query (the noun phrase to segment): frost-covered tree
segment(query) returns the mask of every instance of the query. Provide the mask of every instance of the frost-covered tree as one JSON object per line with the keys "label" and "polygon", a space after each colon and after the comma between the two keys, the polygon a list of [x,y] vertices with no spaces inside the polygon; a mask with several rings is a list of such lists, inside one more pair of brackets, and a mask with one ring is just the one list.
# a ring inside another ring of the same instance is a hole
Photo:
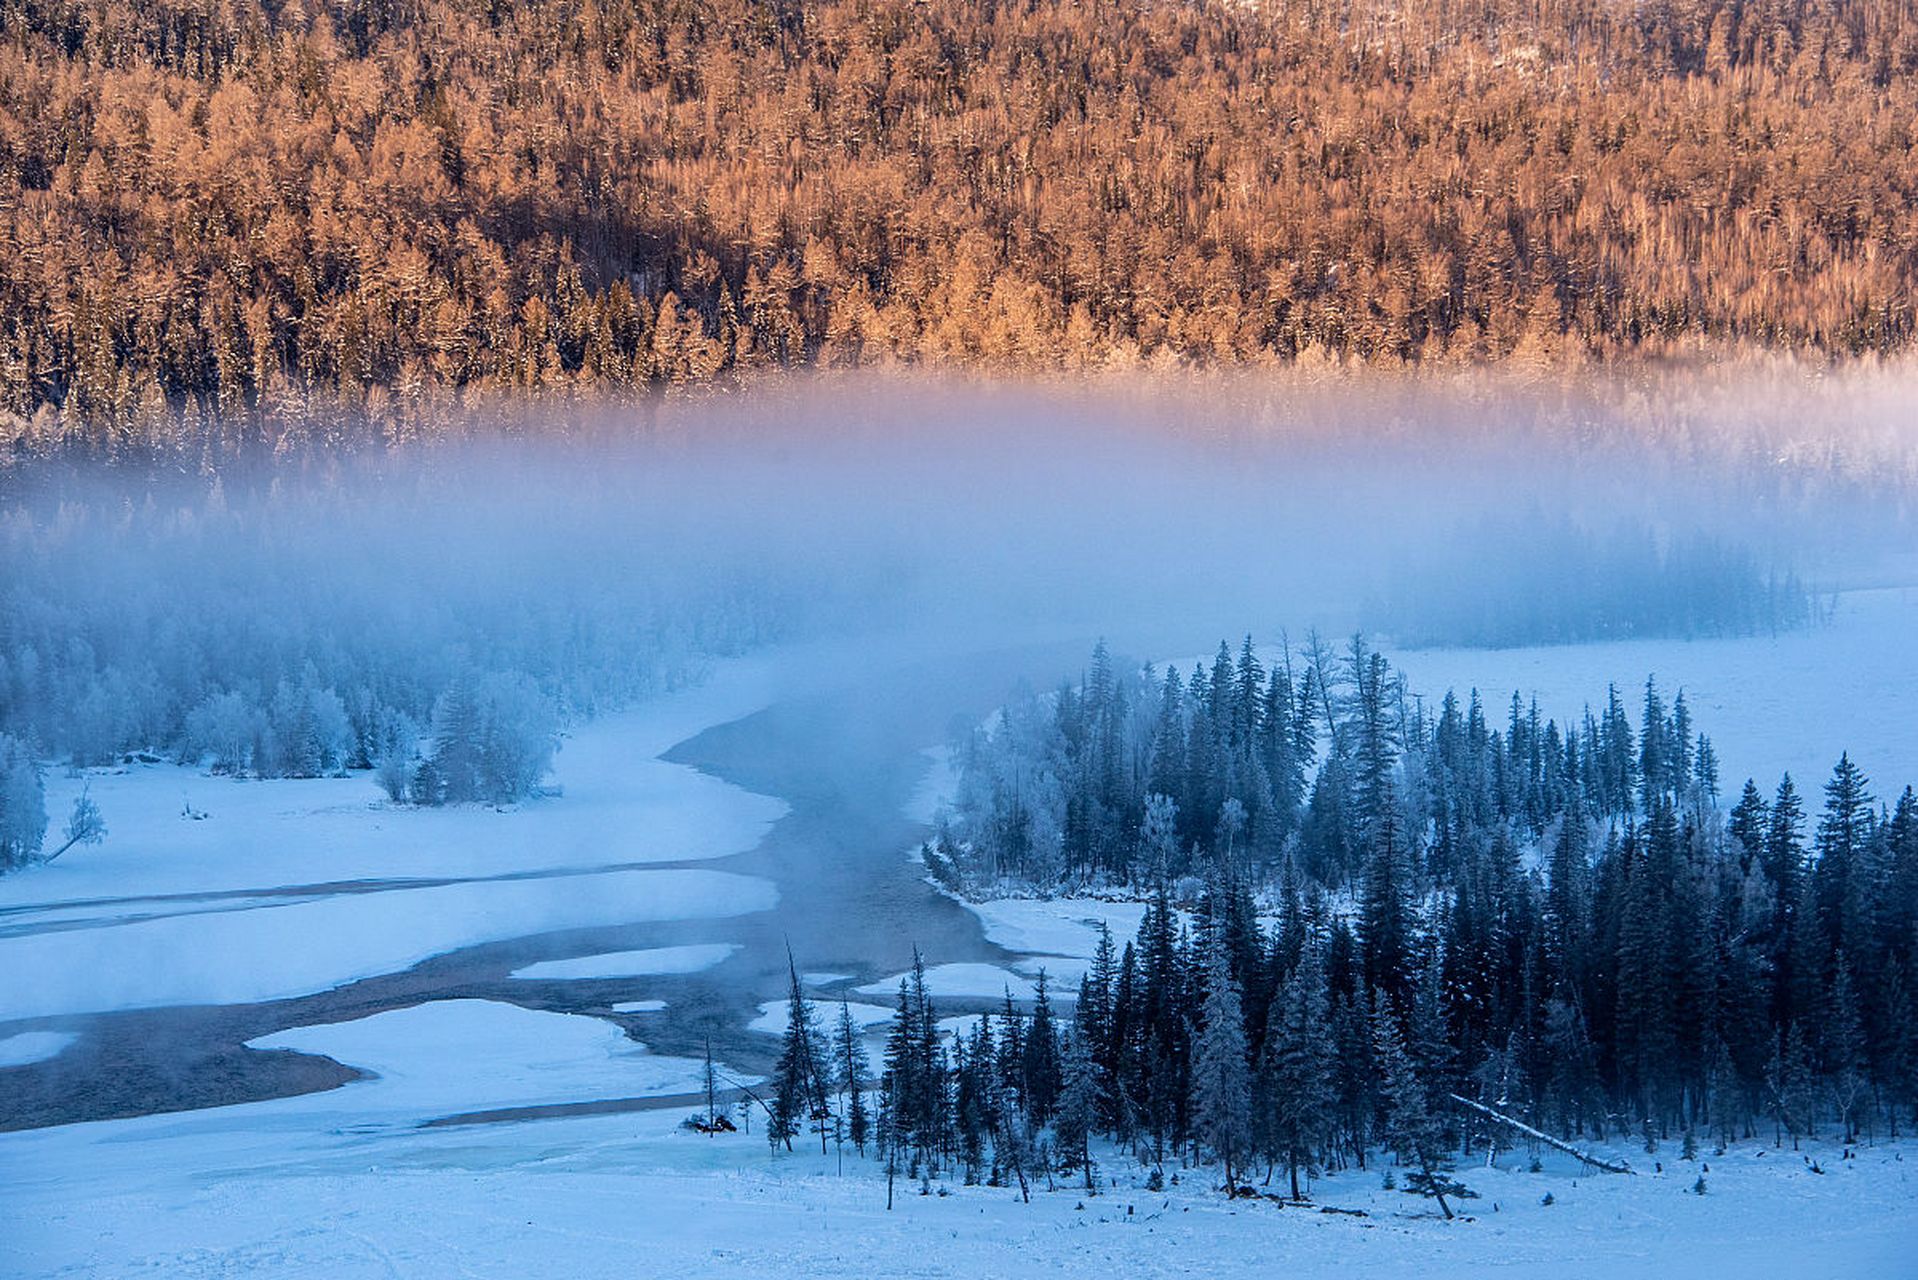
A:
{"label": "frost-covered tree", "polygon": [[101,842],[106,837],[106,826],[99,808],[85,790],[76,798],[69,817],[63,829],[63,843],[45,858],[50,862],[77,845],[89,845]]}
{"label": "frost-covered tree", "polygon": [[412,787],[416,803],[513,802],[529,798],[552,763],[556,728],[550,701],[526,677],[497,673],[482,677],[457,679],[441,697],[435,707],[432,760],[435,787]]}
{"label": "frost-covered tree", "polygon": [[1095,1172],[1090,1140],[1098,1129],[1102,1091],[1099,1066],[1093,1056],[1082,1028],[1076,1027],[1064,1036],[1065,1047],[1062,1066],[1064,1081],[1054,1123],[1058,1147],[1069,1163],[1081,1168],[1086,1191],[1095,1190]]}
{"label": "frost-covered tree", "polygon": [[24,742],[0,733],[0,872],[16,869],[37,857],[41,849],[47,822],[43,784],[39,766]]}
{"label": "frost-covered tree", "polygon": [[182,756],[189,761],[209,760],[214,772],[238,774],[250,767],[253,747],[265,731],[264,717],[238,692],[228,690],[208,695],[187,717]]}
{"label": "frost-covered tree", "polygon": [[475,683],[471,678],[461,678],[454,681],[439,698],[434,709],[434,743],[431,757],[439,785],[434,790],[438,800],[422,797],[424,803],[457,803],[481,799],[485,794],[482,769],[485,729]]}

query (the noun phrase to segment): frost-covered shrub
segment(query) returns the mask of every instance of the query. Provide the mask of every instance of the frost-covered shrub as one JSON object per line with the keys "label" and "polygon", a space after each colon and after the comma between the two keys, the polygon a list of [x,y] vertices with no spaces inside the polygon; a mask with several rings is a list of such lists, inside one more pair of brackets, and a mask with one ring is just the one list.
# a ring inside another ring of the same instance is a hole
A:
{"label": "frost-covered shrub", "polygon": [[512,802],[529,797],[550,767],[556,739],[557,722],[552,702],[531,680],[517,674],[493,673],[481,677],[456,679],[435,705],[434,747],[422,770],[416,770],[409,786],[417,803]]}

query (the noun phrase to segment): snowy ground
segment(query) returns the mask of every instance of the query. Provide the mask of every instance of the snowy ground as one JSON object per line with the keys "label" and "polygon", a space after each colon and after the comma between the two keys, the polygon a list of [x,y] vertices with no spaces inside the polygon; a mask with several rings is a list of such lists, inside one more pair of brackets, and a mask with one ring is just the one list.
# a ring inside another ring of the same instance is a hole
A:
{"label": "snowy ground", "polygon": [[[563,796],[502,812],[476,805],[427,809],[390,806],[370,775],[270,782],[214,776],[197,769],[161,764],[88,771],[75,778],[54,770],[47,779],[47,812],[62,819],[83,787],[97,800],[110,830],[104,845],[72,851],[54,863],[0,880],[0,910],[61,903],[134,902],[145,912],[176,910],[164,897],[321,886],[356,880],[464,879],[574,868],[708,860],[750,846],[785,810],[781,804],[654,758],[691,733],[762,706],[772,693],[761,667],[741,663],[724,667],[712,684],[591,723],[564,739],[552,780]],[[205,820],[184,816],[188,805]]]}
{"label": "snowy ground", "polygon": [[[1814,1175],[1798,1156],[1754,1144],[1635,1178],[1585,1174],[1554,1162],[1532,1175],[1524,1155],[1463,1175],[1482,1197],[1462,1205],[1471,1220],[1443,1223],[1415,1198],[1382,1189],[1377,1170],[1321,1180],[1312,1190],[1318,1203],[1363,1211],[1363,1218],[1221,1197],[1202,1173],[1150,1195],[1136,1164],[1106,1151],[1102,1195],[1040,1183],[1029,1206],[1011,1189],[947,1187],[951,1194],[924,1196],[902,1181],[896,1210],[884,1210],[884,1183],[872,1162],[807,1153],[770,1158],[756,1123],[752,1133],[708,1139],[676,1130],[677,1113],[651,1113],[432,1130],[348,1124],[316,1133],[309,1117],[238,1115],[288,1103],[53,1130],[14,1138],[0,1183],[18,1228],[0,1237],[0,1275],[92,1277],[265,1275],[350,1280],[366,1277],[938,1277],[1235,1275],[1476,1277],[1497,1274],[1600,1280],[1688,1275],[1847,1280],[1909,1276],[1918,1236],[1918,1146],[1865,1148],[1850,1162],[1829,1146],[1813,1151],[1826,1173]],[[1689,1193],[1706,1164],[1706,1195]]]}

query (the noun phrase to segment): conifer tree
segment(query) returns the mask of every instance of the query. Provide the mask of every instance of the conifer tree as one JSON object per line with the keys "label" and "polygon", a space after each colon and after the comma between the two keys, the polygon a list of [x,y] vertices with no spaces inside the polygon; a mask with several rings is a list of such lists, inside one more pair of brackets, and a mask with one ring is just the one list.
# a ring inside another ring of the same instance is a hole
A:
{"label": "conifer tree", "polygon": [[870,1122],[865,1099],[870,1083],[865,1051],[847,1002],[842,999],[836,1031],[834,1053],[837,1063],[838,1091],[846,1097],[847,1136],[862,1157],[870,1134]]}
{"label": "conifer tree", "polygon": [[[792,1151],[792,1141],[809,1121],[823,1121],[828,1115],[812,1006],[805,997],[796,970],[789,955],[789,984],[788,1019],[774,1076],[774,1099],[768,1124],[768,1142],[773,1147]],[[822,1155],[826,1150],[826,1130],[820,1129]]]}
{"label": "conifer tree", "polygon": [[1387,802],[1378,815],[1360,905],[1359,936],[1363,945],[1367,983],[1374,989],[1399,998],[1409,990],[1412,963],[1413,931],[1412,907],[1414,891],[1412,862],[1399,826],[1396,805]]}
{"label": "conifer tree", "polygon": [[1193,1111],[1195,1128],[1206,1146],[1223,1163],[1228,1196],[1237,1193],[1236,1175],[1251,1143],[1250,1084],[1246,1040],[1240,993],[1233,979],[1223,943],[1215,942],[1208,952],[1205,980],[1206,991],[1194,1056],[1193,1079]]}
{"label": "conifer tree", "polygon": [[1022,1069],[1024,1084],[1022,1096],[1034,1124],[1042,1126],[1049,1122],[1061,1087],[1061,1071],[1058,1039],[1055,1029],[1045,970],[1041,967],[1035,981],[1034,1012],[1024,1034]]}
{"label": "conifer tree", "polygon": [[1825,789],[1825,806],[1815,836],[1818,857],[1816,869],[1817,897],[1827,939],[1838,948],[1858,952],[1867,950],[1874,944],[1867,929],[1873,873],[1868,861],[1872,820],[1871,801],[1865,776],[1845,752],[1841,756]]}
{"label": "conifer tree", "polygon": [[1727,830],[1734,840],[1744,868],[1748,869],[1754,865],[1763,865],[1766,855],[1770,810],[1754,780],[1748,779],[1739,800],[1728,817]]}
{"label": "conifer tree", "polygon": [[435,708],[435,743],[431,760],[439,782],[433,790],[445,803],[459,803],[480,799],[484,793],[482,770],[483,729],[475,687],[471,679],[463,677],[453,680]]}
{"label": "conifer tree", "polygon": [[1450,1176],[1451,1165],[1442,1125],[1430,1110],[1427,1089],[1406,1046],[1399,1022],[1382,996],[1376,996],[1373,1017],[1373,1032],[1385,1109],[1384,1142],[1408,1171],[1403,1182],[1406,1191],[1433,1198],[1447,1219],[1454,1217],[1447,1198],[1462,1198],[1474,1194]]}
{"label": "conifer tree", "polygon": [[1080,1028],[1075,1028],[1064,1036],[1063,1085],[1055,1120],[1056,1137],[1060,1151],[1082,1170],[1085,1189],[1089,1192],[1095,1189],[1095,1173],[1090,1141],[1098,1127],[1103,1090],[1100,1078],[1100,1069]]}
{"label": "conifer tree", "polygon": [[1306,943],[1300,963],[1281,988],[1268,1026],[1264,1068],[1270,1081],[1271,1131],[1275,1153],[1286,1162],[1292,1199],[1301,1199],[1300,1170],[1313,1166],[1328,1143],[1334,1097],[1334,1048],[1325,971],[1320,946],[1315,942]]}

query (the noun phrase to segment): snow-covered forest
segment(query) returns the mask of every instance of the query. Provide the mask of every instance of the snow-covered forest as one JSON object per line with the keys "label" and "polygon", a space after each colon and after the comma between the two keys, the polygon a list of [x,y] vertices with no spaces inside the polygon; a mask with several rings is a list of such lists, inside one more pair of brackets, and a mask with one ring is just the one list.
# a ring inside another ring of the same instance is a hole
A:
{"label": "snow-covered forest", "polygon": [[[1722,1145],[1759,1134],[1895,1134],[1915,1122],[1918,1046],[1908,979],[1918,927],[1918,799],[1909,786],[1876,789],[1847,755],[1807,798],[1787,774],[1771,789],[1746,780],[1726,809],[1714,748],[1679,691],[1668,697],[1647,679],[1631,711],[1618,691],[1566,730],[1517,698],[1494,724],[1475,692],[1429,705],[1413,697],[1385,659],[1356,639],[1336,654],[1313,637],[1297,653],[1225,648],[1191,673],[1119,670],[1101,644],[1082,683],[1017,702],[965,744],[951,818],[924,855],[935,876],[960,893],[1133,894],[1151,902],[1137,939],[1104,938],[1077,998],[1080,1047],[1026,1049],[1009,1095],[1049,1117],[1066,1060],[1097,1084],[1100,1129],[1155,1150],[1200,1143],[1221,1161],[1251,1155],[1314,1169],[1364,1160],[1373,1144],[1389,1145],[1417,1166],[1530,1132],[1483,1110],[1566,1139],[1624,1134]],[[1223,1033],[1234,1072],[1206,1062]],[[1408,1147],[1405,1129],[1445,1129]]]}
{"label": "snow-covered forest", "polygon": [[799,558],[742,557],[737,539],[712,536],[690,522],[651,527],[644,504],[630,508],[579,458],[541,462],[491,449],[450,458],[398,457],[347,477],[274,472],[228,477],[24,475],[0,529],[0,775],[12,779],[0,801],[0,872],[32,859],[45,844],[34,819],[45,765],[81,769],[166,760],[232,777],[309,779],[370,770],[395,803],[514,802],[532,795],[547,775],[561,726],[665,693],[697,678],[712,660],[767,644],[799,628],[837,592]]}

